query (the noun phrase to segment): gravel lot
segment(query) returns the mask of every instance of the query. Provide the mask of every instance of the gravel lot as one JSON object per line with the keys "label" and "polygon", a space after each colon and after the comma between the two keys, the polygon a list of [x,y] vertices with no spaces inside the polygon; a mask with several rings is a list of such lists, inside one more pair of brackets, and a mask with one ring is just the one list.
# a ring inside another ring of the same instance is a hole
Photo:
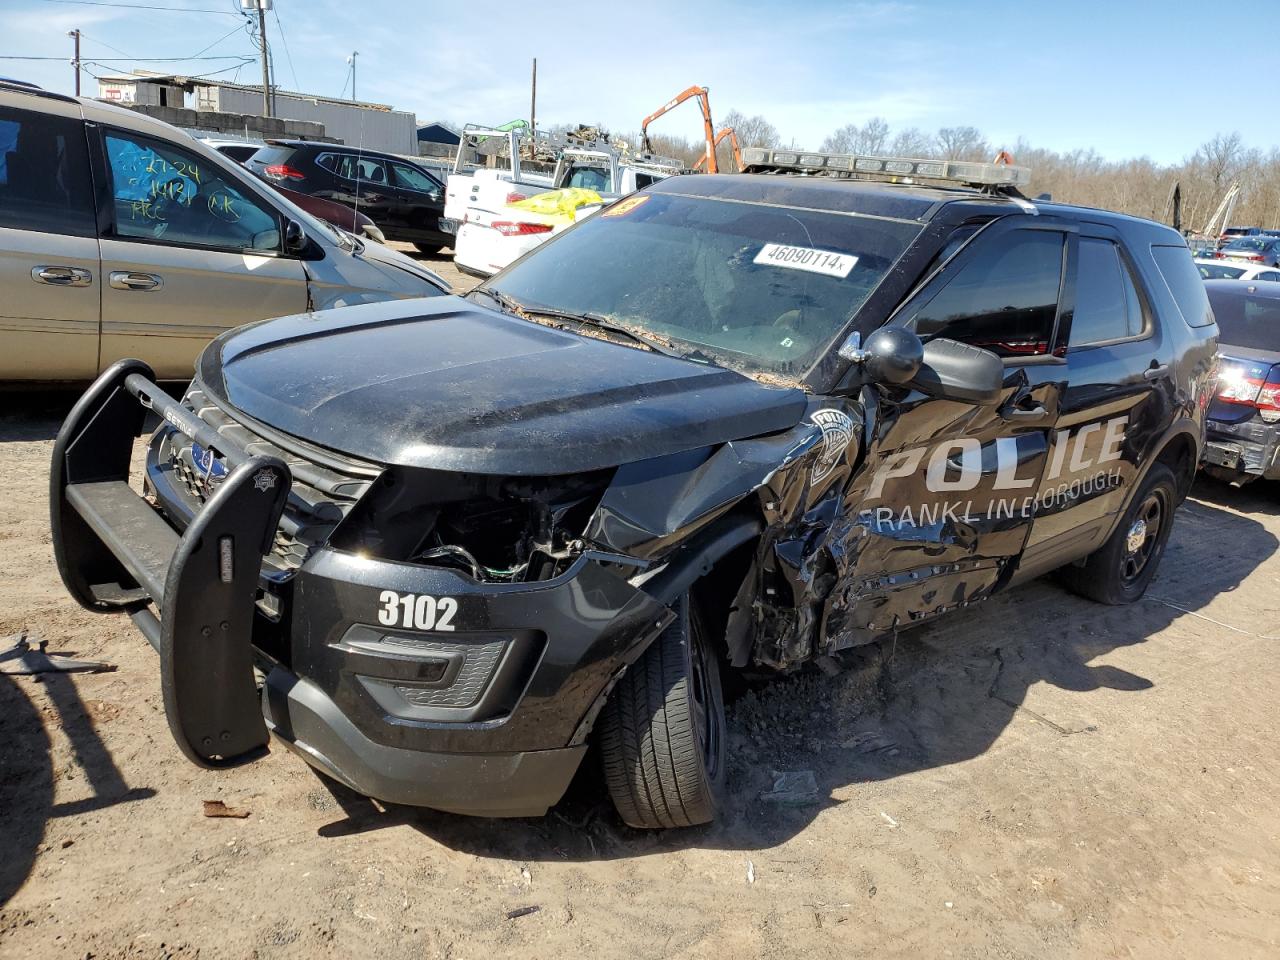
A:
{"label": "gravel lot", "polygon": [[[47,463],[57,425],[74,398],[62,393],[0,396],[0,637],[27,627],[59,650],[118,664],[113,674],[0,678],[0,957],[136,958],[597,956],[1174,957],[1277,957],[1280,949],[1280,744],[1274,732],[1280,623],[1280,489],[1259,485],[1242,491],[1203,481],[1180,513],[1161,572],[1145,601],[1122,609],[1092,605],[1043,580],[867,651],[860,664],[835,678],[805,673],[751,692],[731,707],[732,803],[721,826],[651,835],[628,830],[612,814],[589,760],[566,800],[544,820],[484,821],[376,805],[323,780],[283,748],[246,768],[200,771],[179,756],[164,720],[155,655],[125,618],[90,616],[67,599],[52,564],[47,521]],[[786,806],[763,798],[778,771],[814,772],[818,791],[812,802]],[[246,819],[205,819],[201,801],[216,799],[249,812]],[[449,280],[469,284],[445,259],[432,261]]]}

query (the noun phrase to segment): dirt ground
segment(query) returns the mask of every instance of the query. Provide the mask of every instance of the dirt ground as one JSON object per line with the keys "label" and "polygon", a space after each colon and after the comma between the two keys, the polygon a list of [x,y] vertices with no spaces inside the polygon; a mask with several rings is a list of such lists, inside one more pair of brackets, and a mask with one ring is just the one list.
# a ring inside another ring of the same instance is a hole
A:
{"label": "dirt ground", "polygon": [[[731,707],[731,804],[721,825],[655,834],[628,830],[612,814],[590,757],[566,799],[544,820],[486,821],[376,805],[322,779],[282,747],[258,763],[223,772],[199,771],[178,754],[164,720],[155,654],[125,618],[90,615],[66,597],[53,567],[47,517],[47,462],[68,394],[0,397],[0,637],[28,628],[58,650],[117,664],[115,673],[0,680],[0,957],[189,958],[680,956],[1229,958],[1280,957],[1280,741],[1274,731],[1280,638],[1280,489],[1260,485],[1241,491],[1203,481],[1180,513],[1162,569],[1146,600],[1122,609],[1092,605],[1043,580],[874,648],[845,674],[793,676],[748,694]],[[814,773],[818,795],[792,806],[764,798],[779,771]],[[205,799],[249,811],[246,819],[206,819]]]}

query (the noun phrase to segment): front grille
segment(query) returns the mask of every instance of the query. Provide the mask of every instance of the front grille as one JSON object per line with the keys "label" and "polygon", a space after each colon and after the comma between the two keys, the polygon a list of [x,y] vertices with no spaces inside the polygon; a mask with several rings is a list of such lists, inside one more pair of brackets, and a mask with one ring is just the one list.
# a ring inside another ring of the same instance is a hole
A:
{"label": "front grille", "polygon": [[[374,470],[352,464],[350,473],[330,463],[323,465],[282,448],[264,439],[214,405],[198,387],[192,387],[183,403],[222,436],[250,453],[275,456],[287,463],[294,480],[266,563],[286,578],[303,565],[313,552],[327,541],[338,524],[365,493],[375,477]],[[201,451],[178,433],[171,435],[167,458],[174,478],[197,509],[213,494],[225,473],[225,465],[207,451]]]}

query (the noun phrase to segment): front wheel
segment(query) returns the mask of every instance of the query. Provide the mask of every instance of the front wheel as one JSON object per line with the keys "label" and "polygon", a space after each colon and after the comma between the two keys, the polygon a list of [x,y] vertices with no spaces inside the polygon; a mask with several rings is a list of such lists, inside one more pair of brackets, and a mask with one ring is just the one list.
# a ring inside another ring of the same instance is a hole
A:
{"label": "front wheel", "polygon": [[442,248],[442,244],[422,243],[415,243],[413,245],[418,252],[427,255],[431,255],[438,254]]}
{"label": "front wheel", "polygon": [[1174,510],[1178,501],[1177,483],[1171,469],[1158,462],[1152,466],[1118,526],[1106,543],[1086,559],[1082,566],[1064,568],[1063,578],[1068,588],[1081,595],[1101,603],[1116,605],[1131,603],[1142,597],[1155,574],[1170,534]]}
{"label": "front wheel", "polygon": [[725,777],[725,718],[718,662],[695,603],[686,594],[676,606],[677,616],[634,665],[627,670],[612,693],[602,715],[599,733],[605,778],[614,805],[625,822],[637,828],[665,828],[689,826],[714,821],[722,802]]}

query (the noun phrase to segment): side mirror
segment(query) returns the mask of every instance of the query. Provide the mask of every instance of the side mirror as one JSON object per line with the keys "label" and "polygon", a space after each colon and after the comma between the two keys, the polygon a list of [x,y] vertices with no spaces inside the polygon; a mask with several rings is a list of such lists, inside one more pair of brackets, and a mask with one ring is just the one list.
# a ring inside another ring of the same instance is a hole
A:
{"label": "side mirror", "polygon": [[300,254],[307,248],[308,238],[301,224],[294,220],[288,220],[285,227],[284,242],[285,251],[289,253]]}
{"label": "side mirror", "polygon": [[869,335],[864,346],[855,332],[838,351],[840,356],[861,366],[868,381],[881,384],[909,386],[932,397],[976,404],[996,403],[1003,394],[1004,362],[993,352],[952,340],[937,337],[924,344],[915,333],[900,327],[882,327]]}
{"label": "side mirror", "polygon": [[935,397],[976,404],[989,404],[997,402],[1002,397],[1004,376],[1003,363],[999,356],[990,351],[960,342],[943,338],[934,338],[923,346],[923,362],[911,385],[922,392]]}
{"label": "side mirror", "polygon": [[871,382],[894,385],[904,384],[915,378],[923,359],[923,346],[918,336],[913,332],[901,327],[882,327],[871,333],[863,346],[858,333],[853,334],[839,350],[839,356],[862,365]]}

